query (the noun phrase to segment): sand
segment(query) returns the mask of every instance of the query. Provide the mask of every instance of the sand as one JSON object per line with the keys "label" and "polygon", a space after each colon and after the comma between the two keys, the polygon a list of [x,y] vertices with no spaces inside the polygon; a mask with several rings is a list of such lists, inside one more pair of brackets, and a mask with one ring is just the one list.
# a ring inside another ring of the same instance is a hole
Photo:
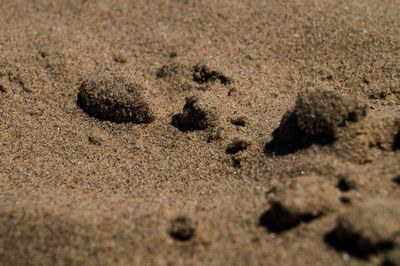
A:
{"label": "sand", "polygon": [[[379,265],[385,262],[399,265],[400,177],[400,0],[315,1],[309,0],[196,1],[178,0],[161,1],[27,0],[2,0],[0,4],[0,265]],[[390,217],[376,220],[370,217]]]}

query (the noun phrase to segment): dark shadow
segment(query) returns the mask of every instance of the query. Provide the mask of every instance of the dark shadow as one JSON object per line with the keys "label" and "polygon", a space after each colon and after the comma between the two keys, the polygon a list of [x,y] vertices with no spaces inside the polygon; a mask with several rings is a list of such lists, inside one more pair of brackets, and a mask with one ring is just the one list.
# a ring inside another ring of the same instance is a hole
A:
{"label": "dark shadow", "polygon": [[181,131],[187,131],[204,130],[209,127],[209,118],[206,111],[205,111],[198,106],[198,99],[194,97],[189,97],[191,98],[187,98],[185,104],[183,108],[182,113],[176,114],[172,117],[171,124],[173,125]]}
{"label": "dark shadow", "polygon": [[308,143],[305,145],[301,144],[287,143],[281,141],[275,137],[273,139],[264,146],[264,153],[269,156],[277,155],[279,156],[292,154],[297,152],[297,151],[305,149],[312,145],[310,144],[312,143]]}
{"label": "dark shadow", "polygon": [[194,237],[195,233],[195,229],[192,224],[189,218],[185,217],[179,217],[172,221],[170,232],[170,236],[174,239],[178,241],[182,241],[182,242],[191,240]]}
{"label": "dark shadow", "polygon": [[358,236],[347,233],[340,232],[336,228],[326,234],[324,238],[324,242],[329,246],[333,248],[339,252],[345,252],[352,256],[361,259],[368,259],[368,257],[379,252],[387,250],[393,248],[393,243],[381,243],[377,245],[370,246],[364,245]]}
{"label": "dark shadow", "polygon": [[354,181],[349,179],[350,178],[340,178],[336,186],[339,190],[343,192],[347,192],[351,190],[355,189],[356,185]]}
{"label": "dark shadow", "polygon": [[193,69],[193,80],[198,83],[201,84],[207,83],[215,81],[219,81],[222,85],[227,85],[231,83],[231,79],[227,77],[221,73],[213,70],[208,69],[208,67],[204,65],[195,65]]}
{"label": "dark shadow", "polygon": [[239,118],[232,119],[231,122],[234,125],[240,127],[244,127],[246,125],[246,121],[244,117],[237,117]]}
{"label": "dark shadow", "polygon": [[246,141],[240,140],[236,140],[228,145],[226,149],[226,153],[229,154],[233,154],[231,155],[238,153],[238,152],[246,150],[250,145],[250,143]]}
{"label": "dark shadow", "polygon": [[176,114],[172,116],[171,124],[181,131],[184,132],[192,131],[203,130],[207,129],[207,124],[205,120],[205,116],[203,117],[198,117],[197,120],[194,118],[190,119],[182,114]]}
{"label": "dark shadow", "polygon": [[269,231],[275,233],[281,233],[291,229],[302,223],[307,223],[319,217],[319,215],[305,214],[294,214],[290,213],[284,208],[279,204],[273,204],[270,209],[269,209],[260,216],[259,221],[259,225],[265,227]]}
{"label": "dark shadow", "polygon": [[392,148],[394,150],[399,150],[400,148],[400,132],[398,132],[395,138]]}
{"label": "dark shadow", "polygon": [[317,144],[322,146],[331,144],[335,141],[333,136],[327,136],[323,135],[315,137],[308,136],[298,127],[296,114],[293,112],[287,112],[282,118],[279,126],[272,134],[273,139],[264,146],[264,153],[269,156],[274,155],[286,155],[294,153],[300,150],[306,149],[312,145]]}
{"label": "dark shadow", "polygon": [[231,158],[231,165],[236,168],[241,168],[241,160],[237,158],[233,158],[235,157]]}
{"label": "dark shadow", "polygon": [[398,177],[393,178],[393,182],[394,182],[399,185],[400,185],[400,176],[396,176]]}

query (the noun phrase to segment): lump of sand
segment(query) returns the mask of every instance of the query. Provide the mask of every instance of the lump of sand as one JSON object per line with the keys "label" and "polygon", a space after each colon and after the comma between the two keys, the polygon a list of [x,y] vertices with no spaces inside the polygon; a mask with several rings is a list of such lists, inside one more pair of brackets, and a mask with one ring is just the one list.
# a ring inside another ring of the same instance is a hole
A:
{"label": "lump of sand", "polygon": [[268,154],[274,154],[283,155],[295,152],[300,149],[304,149],[314,144],[324,145],[333,143],[337,136],[338,129],[345,126],[349,123],[358,121],[366,115],[368,108],[367,103],[357,97],[340,93],[330,88],[318,87],[307,87],[299,92],[294,109],[285,113],[282,118],[279,127],[273,131],[273,140],[265,145],[265,152]]}
{"label": "lump of sand", "polygon": [[78,105],[88,114],[99,119],[107,120],[115,122],[150,123],[154,118],[153,114],[144,96],[144,88],[139,84],[122,77],[107,77],[109,78],[95,79],[90,79],[85,81],[81,84],[77,98]]}
{"label": "lump of sand", "polygon": [[309,87],[300,91],[296,102],[295,111],[298,126],[306,135],[314,137],[321,136],[335,137],[336,133],[338,127],[344,126],[349,122],[355,122],[367,115],[368,105],[362,100],[354,96],[342,94],[330,88],[318,87]]}
{"label": "lump of sand", "polygon": [[226,148],[226,153],[232,155],[242,151],[245,151],[251,144],[250,142],[246,140],[236,139],[234,141],[229,144]]}
{"label": "lump of sand", "polygon": [[324,177],[316,176],[306,176],[304,177],[299,177],[294,179],[290,187],[277,191],[273,198],[270,199],[270,208],[261,216],[260,221],[261,225],[265,226],[269,231],[276,232],[281,232],[292,228],[302,223],[306,223],[324,215],[337,209],[341,206],[339,195],[340,194],[336,188],[326,181]]}
{"label": "lump of sand", "polygon": [[334,247],[341,250],[345,250],[353,254],[364,257],[381,250],[390,249],[394,244],[396,238],[400,233],[400,201],[396,200],[380,199],[370,199],[360,204],[356,205],[338,217],[335,229],[327,235],[328,242]]}
{"label": "lump of sand", "polygon": [[181,114],[175,115],[172,120],[172,124],[182,131],[204,130],[215,125],[217,120],[215,113],[209,103],[201,98],[196,96],[192,96],[187,98]]}

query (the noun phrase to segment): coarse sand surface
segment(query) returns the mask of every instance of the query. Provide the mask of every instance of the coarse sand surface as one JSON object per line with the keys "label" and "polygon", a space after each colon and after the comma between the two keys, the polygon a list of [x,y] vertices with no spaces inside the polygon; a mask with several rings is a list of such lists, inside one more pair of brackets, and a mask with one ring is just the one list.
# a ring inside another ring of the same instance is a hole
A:
{"label": "coarse sand surface", "polygon": [[124,0],[0,0],[0,265],[385,265],[399,265],[400,237],[400,0],[198,0],[134,1]]}

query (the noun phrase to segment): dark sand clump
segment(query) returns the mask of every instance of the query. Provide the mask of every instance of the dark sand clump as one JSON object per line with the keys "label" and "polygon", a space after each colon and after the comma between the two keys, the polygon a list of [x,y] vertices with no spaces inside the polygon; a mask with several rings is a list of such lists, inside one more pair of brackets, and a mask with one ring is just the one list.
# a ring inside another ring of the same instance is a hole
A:
{"label": "dark sand clump", "polygon": [[246,150],[251,144],[249,141],[237,139],[232,142],[226,147],[226,153],[229,154],[235,154],[242,151]]}
{"label": "dark sand clump", "polygon": [[94,117],[115,122],[149,123],[154,119],[154,117],[147,102],[143,95],[145,93],[143,87],[137,83],[134,83],[122,77],[109,77],[105,78],[99,77],[99,80],[88,80],[83,82],[79,88],[78,99],[78,105],[86,112]]}
{"label": "dark sand clump", "polygon": [[209,69],[206,65],[202,64],[199,64],[194,66],[193,71],[193,80],[198,83],[200,84],[212,82],[217,81],[224,85],[230,84],[231,83],[231,79],[227,77],[220,72],[213,70]]}
{"label": "dark sand clump", "polygon": [[193,225],[191,220],[189,218],[182,216],[180,216],[173,220],[171,225],[170,232],[171,237],[178,241],[188,241],[192,239],[193,236],[194,238],[195,233],[195,229]]}
{"label": "dark sand clump", "polygon": [[211,127],[215,126],[217,122],[217,117],[214,112],[213,108],[208,102],[201,98],[194,96],[186,98],[183,108],[182,113],[174,116],[172,120],[172,124],[178,128],[183,131],[200,130],[204,130]]}

